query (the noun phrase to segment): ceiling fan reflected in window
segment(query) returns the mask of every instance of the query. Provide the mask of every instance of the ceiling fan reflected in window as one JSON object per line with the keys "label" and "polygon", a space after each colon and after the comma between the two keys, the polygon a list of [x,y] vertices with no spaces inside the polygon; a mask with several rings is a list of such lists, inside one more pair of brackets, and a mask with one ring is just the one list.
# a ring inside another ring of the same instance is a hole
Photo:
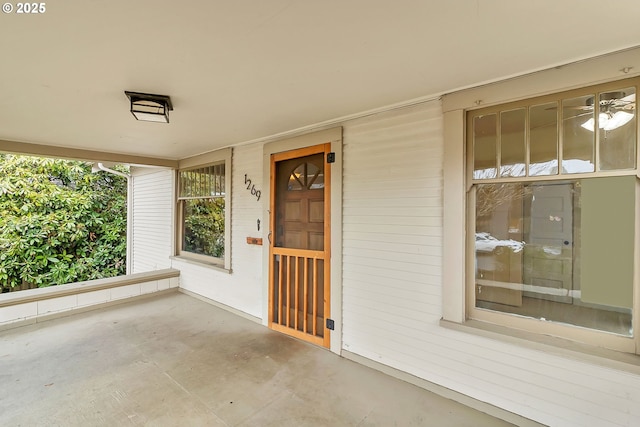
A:
{"label": "ceiling fan reflected in window", "polygon": [[[620,91],[601,93],[599,96],[599,107],[600,111],[598,115],[598,128],[606,131],[610,131],[618,128],[630,122],[635,116],[635,108],[636,94],[632,93],[628,95],[624,92]],[[595,117],[591,117],[580,126],[594,133],[595,130]],[[587,102],[587,106],[582,108],[593,110],[594,98],[590,98]]]}

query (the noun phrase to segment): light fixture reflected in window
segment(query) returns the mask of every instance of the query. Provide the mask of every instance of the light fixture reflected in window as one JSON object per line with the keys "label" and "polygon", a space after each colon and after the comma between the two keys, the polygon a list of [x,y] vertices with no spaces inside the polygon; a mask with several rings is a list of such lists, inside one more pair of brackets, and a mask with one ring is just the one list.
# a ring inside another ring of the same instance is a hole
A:
{"label": "light fixture reflected in window", "polygon": [[[626,124],[634,118],[634,114],[623,111],[618,111],[613,114],[609,113],[601,112],[598,118],[598,127],[607,131],[613,130],[618,128]],[[586,129],[593,132],[595,129],[595,122],[594,118],[590,118],[590,119],[583,123],[581,126]]]}
{"label": "light fixture reflected in window", "polygon": [[129,98],[131,106],[130,110],[131,112],[137,120],[145,121],[169,123],[169,111],[173,109],[170,97],[163,95],[157,95],[144,93],[125,91],[126,96]]}
{"label": "light fixture reflected in window", "polygon": [[[596,98],[592,97],[587,100],[587,108],[591,109],[595,106],[599,106],[598,123],[598,128],[606,131],[610,131],[618,128],[630,122],[635,116],[635,110],[636,94],[633,88],[600,93],[598,96],[598,103],[594,102]],[[592,117],[580,126],[592,132],[595,132],[595,119]]]}

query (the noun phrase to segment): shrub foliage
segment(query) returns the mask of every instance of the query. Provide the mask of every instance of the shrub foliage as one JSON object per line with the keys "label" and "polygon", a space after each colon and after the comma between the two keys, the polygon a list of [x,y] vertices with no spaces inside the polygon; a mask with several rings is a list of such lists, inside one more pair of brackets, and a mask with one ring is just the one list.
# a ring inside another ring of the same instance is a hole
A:
{"label": "shrub foliage", "polygon": [[183,250],[194,253],[220,258],[224,258],[224,238],[225,234],[224,223],[224,212],[225,206],[223,198],[215,198],[213,199],[198,199],[185,201],[184,238],[184,245]]}
{"label": "shrub foliage", "polygon": [[50,159],[0,154],[0,285],[3,291],[48,286],[120,275],[126,273],[126,204],[127,184],[125,178],[104,172],[92,173],[90,164],[77,161]]}

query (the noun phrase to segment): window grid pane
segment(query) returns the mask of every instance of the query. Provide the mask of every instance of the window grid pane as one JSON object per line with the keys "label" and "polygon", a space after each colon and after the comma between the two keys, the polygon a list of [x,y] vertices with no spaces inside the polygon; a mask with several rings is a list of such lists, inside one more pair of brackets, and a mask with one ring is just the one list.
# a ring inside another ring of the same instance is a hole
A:
{"label": "window grid pane", "polygon": [[209,199],[189,199],[180,201],[182,214],[182,234],[181,251],[223,259],[224,258],[225,226],[224,216],[225,204],[224,198],[211,198]]}
{"label": "window grid pane", "polygon": [[216,198],[224,196],[224,175],[225,171],[224,164],[210,166],[179,172],[179,183],[178,188],[180,189],[178,198],[181,200],[185,199],[202,198]]}
{"label": "window grid pane", "polygon": [[586,173],[595,171],[595,135],[593,131],[585,128],[584,124],[593,119],[595,110],[593,107],[595,95],[590,94],[588,95],[562,100],[562,112],[563,116],[562,125],[563,146],[562,163],[562,169],[561,173],[565,174]]}
{"label": "window grid pane", "polygon": [[497,177],[497,114],[490,114],[485,116],[479,116],[474,118],[473,127],[474,179],[488,179]]}
{"label": "window grid pane", "polygon": [[500,155],[501,159],[500,164],[500,177],[521,177],[526,175],[526,163],[525,158],[526,152],[525,141],[526,143],[525,134],[526,108],[519,109],[501,112],[500,129]]}
{"label": "window grid pane", "polygon": [[529,169],[529,176],[536,176],[555,175],[559,174],[558,167],[558,102],[554,102],[544,104],[531,106],[529,110]]}
{"label": "window grid pane", "polygon": [[635,88],[626,88],[618,91],[604,92],[599,94],[600,112],[598,116],[600,170],[613,170],[634,169],[636,165],[636,112],[635,105],[636,93]]}
{"label": "window grid pane", "polygon": [[633,171],[637,166],[637,136],[636,87],[628,87],[612,90],[586,92],[579,96],[562,96],[543,104],[526,105],[516,109],[497,110],[493,108],[482,110],[470,117],[473,180],[562,175],[566,176],[601,171]]}

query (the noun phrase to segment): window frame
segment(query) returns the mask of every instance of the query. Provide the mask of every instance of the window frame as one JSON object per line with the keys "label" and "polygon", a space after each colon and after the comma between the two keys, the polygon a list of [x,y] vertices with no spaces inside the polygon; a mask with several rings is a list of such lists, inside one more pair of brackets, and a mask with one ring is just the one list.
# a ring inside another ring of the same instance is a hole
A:
{"label": "window frame", "polygon": [[[232,159],[232,149],[229,148],[181,160],[175,173],[175,198],[176,214],[175,219],[176,223],[175,228],[175,256],[187,260],[206,265],[221,268],[231,272],[231,223]],[[224,165],[224,195],[219,197],[224,198],[224,220],[225,224],[224,233],[224,254],[223,258],[219,258],[195,253],[182,250],[183,226],[184,219],[182,206],[185,199],[180,197],[180,173],[185,171],[194,170],[215,165]]]}
{"label": "window frame", "polygon": [[[639,153],[638,146],[638,137],[636,133],[636,163],[635,168],[631,168],[615,170],[599,170],[600,166],[599,144],[600,140],[599,132],[594,132],[594,172],[572,173],[563,173],[559,172],[553,175],[534,175],[501,177],[498,170],[495,178],[473,178],[473,156],[474,152],[473,141],[473,122],[471,118],[481,115],[498,114],[532,106],[537,106],[557,101],[558,109],[562,108],[562,100],[574,98],[585,95],[598,94],[635,86],[637,97],[640,84],[637,79],[627,79],[605,84],[588,86],[573,90],[558,92],[548,95],[530,98],[512,102],[494,105],[489,107],[466,110],[465,124],[467,137],[465,143],[467,147],[466,165],[467,171],[466,180],[472,184],[479,183],[496,183],[509,182],[554,180],[595,177],[630,175],[637,175]],[[563,160],[563,153],[564,143],[560,125],[561,116],[558,116],[558,138],[557,142],[558,168]],[[525,151],[526,165],[526,170],[529,171],[530,161],[530,146],[527,138]],[[636,114],[636,128],[640,121]],[[497,148],[497,155],[500,156],[500,150]]]}
{"label": "window frame", "polygon": [[[462,111],[462,124],[465,132],[462,137],[464,147],[462,154],[464,158],[463,179],[465,192],[463,205],[465,208],[464,222],[466,229],[464,236],[465,259],[464,276],[462,323],[466,321],[476,324],[480,322],[527,333],[554,336],[591,345],[634,354],[640,354],[640,288],[640,264],[638,257],[640,246],[640,232],[638,224],[640,217],[640,152],[640,120],[637,113],[635,127],[636,136],[635,157],[635,168],[620,170],[600,170],[599,142],[600,136],[597,129],[594,138],[594,172],[578,173],[558,173],[554,175],[522,176],[515,177],[507,176],[500,177],[500,164],[496,163],[496,178],[474,178],[473,118],[485,114],[496,114],[500,116],[501,112],[541,105],[557,101],[558,108],[562,109],[562,100],[589,94],[597,94],[623,88],[634,87],[637,95],[640,88],[640,79],[632,78],[557,92],[551,94],[482,107],[476,102],[476,108],[470,108]],[[633,335],[629,337],[592,329],[558,323],[544,321],[476,307],[475,262],[475,228],[476,184],[551,182],[610,176],[636,176],[635,233],[633,250],[635,254],[634,259],[632,317]],[[456,292],[444,293],[444,320],[456,321],[456,308],[446,306],[452,303]],[[560,122],[562,115],[558,113],[557,138],[558,170],[562,162],[563,140]],[[525,171],[529,171],[530,149],[528,135],[525,141]],[[445,130],[445,138],[454,134],[450,128]],[[500,158],[499,144],[496,149],[496,159]],[[456,122],[455,117],[449,112],[451,122]],[[445,112],[445,129],[448,116]],[[447,200],[445,200],[445,210],[447,210]],[[445,234],[448,227],[445,223]]]}

